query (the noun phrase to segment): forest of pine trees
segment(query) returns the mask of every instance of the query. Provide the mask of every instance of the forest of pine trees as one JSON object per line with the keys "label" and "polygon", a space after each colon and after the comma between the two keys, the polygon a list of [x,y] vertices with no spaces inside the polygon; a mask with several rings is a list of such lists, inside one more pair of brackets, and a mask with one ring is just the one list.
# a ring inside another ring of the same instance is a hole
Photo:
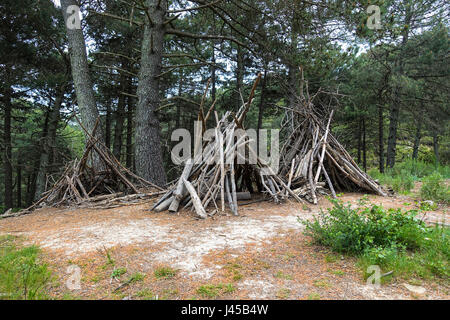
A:
{"label": "forest of pine trees", "polygon": [[[302,73],[311,92],[333,93],[334,118],[330,129],[363,169],[384,172],[412,159],[438,166],[448,164],[450,158],[449,113],[450,79],[449,6],[445,0],[377,0],[373,1],[309,0],[119,0],[109,1],[87,0],[3,0],[0,4],[0,78],[1,131],[0,214],[11,208],[24,208],[33,203],[55,180],[68,162],[82,155],[85,142],[84,133],[77,119],[91,132],[98,118],[101,125],[95,131],[95,138],[102,142],[122,164],[141,177],[162,187],[178,176],[182,169],[171,162],[170,152],[175,143],[171,141],[171,134],[177,127],[193,131],[203,93],[209,80],[210,89],[206,97],[209,106],[216,100],[215,108],[218,112],[237,111],[249,94],[257,74],[261,73],[262,78],[255,92],[255,99],[246,117],[247,127],[268,129],[282,127],[286,111],[300,91],[300,78]],[[380,27],[372,28],[372,14],[366,10],[371,4],[380,7]],[[81,9],[81,28],[68,28],[77,18],[77,6]],[[103,166],[94,156],[92,166]]]}

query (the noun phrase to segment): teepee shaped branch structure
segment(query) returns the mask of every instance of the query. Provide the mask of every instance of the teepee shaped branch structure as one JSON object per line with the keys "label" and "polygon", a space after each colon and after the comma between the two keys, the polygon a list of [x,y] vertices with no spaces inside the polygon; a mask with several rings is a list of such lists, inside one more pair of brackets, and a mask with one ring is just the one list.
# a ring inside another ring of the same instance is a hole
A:
{"label": "teepee shaped branch structure", "polygon": [[360,168],[346,150],[331,133],[330,126],[333,115],[333,110],[325,117],[327,108],[318,105],[314,105],[308,91],[308,86],[304,85],[303,78],[301,88],[305,88],[306,94],[301,93],[297,99],[297,103],[289,109],[294,123],[293,129],[283,147],[280,173],[295,193],[316,205],[318,193],[324,193],[324,187],[327,186],[333,196],[336,197],[336,190],[343,191],[364,191],[383,196],[387,195],[381,186]]}
{"label": "teepee shaped branch structure", "polygon": [[[244,134],[240,134],[243,130],[243,122],[253,99],[260,75],[255,82],[248,101],[239,110],[236,114],[227,111],[219,121],[216,114],[217,124],[212,138],[204,145],[202,153],[187,161],[178,182],[152,207],[154,211],[164,211],[177,212],[181,207],[193,209],[198,217],[203,219],[220,211],[225,211],[226,205],[230,208],[234,215],[238,215],[238,200],[241,196],[253,191],[253,187],[255,183],[259,190],[266,194],[276,202],[280,202],[290,196],[302,201],[271,168],[268,164],[259,157],[252,146],[252,139]],[[208,116],[204,117],[202,107],[199,113],[199,119],[205,124]],[[208,206],[212,206],[213,210],[208,215],[207,210]],[[244,148],[245,152],[238,152]]]}

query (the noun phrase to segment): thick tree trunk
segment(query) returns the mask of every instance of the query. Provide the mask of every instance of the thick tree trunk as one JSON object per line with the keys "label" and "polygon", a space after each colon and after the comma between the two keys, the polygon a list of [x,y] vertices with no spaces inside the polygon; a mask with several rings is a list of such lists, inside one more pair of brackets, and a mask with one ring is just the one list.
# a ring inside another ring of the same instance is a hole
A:
{"label": "thick tree trunk", "polygon": [[167,0],[147,0],[148,14],[152,22],[145,24],[141,52],[141,66],[139,74],[139,80],[137,92],[138,100],[136,108],[135,122],[136,126],[135,139],[135,157],[137,174],[150,181],[161,186],[166,183],[166,175],[164,170],[160,138],[160,126],[155,111],[159,104],[159,79],[158,77],[161,72],[162,58],[165,30],[163,22],[167,5]]}
{"label": "thick tree trunk", "polygon": [[[66,31],[68,40],[72,75],[81,116],[81,120],[86,129],[92,132],[99,115],[95,100],[92,82],[90,76],[86,51],[86,47],[82,29],[75,29],[66,28]],[[77,5],[77,1],[73,0],[60,0],[64,18],[65,22],[72,20],[77,13],[69,10],[67,7]],[[101,161],[99,156],[94,151],[93,155],[92,164],[96,170],[100,170],[104,168],[104,165]],[[97,128],[95,136],[102,142],[104,142],[101,127]]]}
{"label": "thick tree trunk", "polygon": [[3,155],[4,177],[4,201],[5,209],[7,210],[13,207],[13,170],[11,160],[12,162],[11,128],[12,96],[12,89],[7,87],[4,97],[4,126],[3,130],[4,132],[3,137],[4,151]]}

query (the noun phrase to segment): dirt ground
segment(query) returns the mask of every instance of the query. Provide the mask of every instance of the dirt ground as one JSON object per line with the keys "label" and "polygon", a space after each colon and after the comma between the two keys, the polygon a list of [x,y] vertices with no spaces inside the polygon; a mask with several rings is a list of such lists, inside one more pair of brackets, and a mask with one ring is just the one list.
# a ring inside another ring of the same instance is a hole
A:
{"label": "dirt ground", "polygon": [[[21,236],[26,244],[38,244],[43,250],[43,257],[57,276],[50,292],[56,298],[109,299],[203,299],[207,298],[226,299],[449,299],[449,288],[443,284],[420,281],[419,285],[426,291],[419,293],[407,288],[408,284],[401,280],[383,285],[379,288],[366,285],[361,272],[355,265],[355,259],[334,254],[312,244],[302,233],[303,226],[297,219],[309,219],[321,209],[331,206],[327,200],[322,199],[318,206],[290,202],[279,205],[268,202],[262,202],[240,207],[240,216],[221,215],[205,220],[197,220],[191,212],[185,211],[177,215],[149,212],[150,203],[122,207],[108,210],[70,209],[41,209],[29,215],[0,220],[0,233]],[[385,198],[371,195],[368,200],[372,203],[380,203],[387,207],[415,208],[414,200],[404,196]],[[81,290],[68,290],[66,283],[72,274],[66,269],[73,264],[81,268]],[[422,217],[429,222],[448,223],[448,208],[440,208]],[[175,276],[165,278],[155,277],[155,270],[170,268],[176,270]],[[362,195],[348,193],[340,198],[355,205]],[[119,268],[127,271],[119,278],[111,278],[112,271]],[[138,273],[145,277],[121,287],[133,275]]]}

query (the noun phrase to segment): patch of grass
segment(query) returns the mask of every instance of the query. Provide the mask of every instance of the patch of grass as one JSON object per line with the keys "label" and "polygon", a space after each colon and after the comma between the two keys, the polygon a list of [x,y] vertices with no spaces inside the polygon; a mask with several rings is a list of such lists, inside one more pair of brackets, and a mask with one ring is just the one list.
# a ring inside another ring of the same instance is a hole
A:
{"label": "patch of grass", "polygon": [[283,288],[281,289],[277,292],[276,297],[279,299],[287,299],[289,298],[291,294],[291,290],[286,288]]}
{"label": "patch of grass", "polygon": [[325,262],[330,263],[336,263],[334,262],[338,261],[338,257],[335,255],[331,254],[327,254],[324,259],[325,259]]}
{"label": "patch of grass", "polygon": [[423,179],[423,184],[420,190],[420,195],[422,199],[428,200],[432,200],[445,203],[450,204],[450,187],[446,186],[444,181],[444,177],[440,173],[436,172],[431,175]]}
{"label": "patch of grass", "polygon": [[161,268],[157,268],[154,272],[154,276],[159,280],[160,279],[170,279],[174,277],[176,274],[177,272],[178,271],[169,267],[159,267]]}
{"label": "patch of grass", "polygon": [[420,203],[419,204],[416,200],[416,203],[418,206],[420,210],[425,211],[432,211],[437,209],[438,207],[436,203],[433,203],[435,202],[429,203],[432,201],[420,201]]}
{"label": "patch of grass", "polygon": [[236,263],[228,262],[224,267],[227,271],[228,275],[232,277],[233,281],[238,281],[242,279],[243,277],[243,276],[240,270],[242,269],[242,267],[241,265]]}
{"label": "patch of grass", "polygon": [[198,288],[196,292],[201,296],[205,298],[216,298],[221,295],[224,294],[228,293],[232,293],[236,290],[232,284],[225,284],[219,283],[221,284],[209,284],[203,285]]}
{"label": "patch of grass", "polygon": [[160,299],[161,300],[166,300],[171,299],[177,296],[179,293],[178,289],[164,289],[162,293]]}
{"label": "patch of grass", "polygon": [[132,283],[143,281],[145,277],[145,275],[141,273],[137,272],[137,273],[132,274],[128,280],[127,282]]}
{"label": "patch of grass", "polygon": [[327,288],[331,287],[331,284],[327,281],[329,280],[323,279],[317,279],[319,280],[314,280],[313,284],[315,287],[322,288]]}
{"label": "patch of grass", "polygon": [[115,268],[111,274],[111,278],[121,279],[119,278],[127,272],[127,269],[125,268],[116,268],[116,270]]}
{"label": "patch of grass", "polygon": [[[101,268],[103,270],[107,269],[109,267],[115,267],[115,261],[112,257],[109,251],[105,248],[104,249],[106,260],[105,264],[102,265]],[[97,250],[101,253],[102,253],[101,250]]]}
{"label": "patch of grass", "polygon": [[283,256],[284,260],[289,260],[295,258],[296,255],[295,254],[291,252],[287,252],[284,256],[284,258]]}
{"label": "patch of grass", "polygon": [[310,294],[309,293],[308,300],[320,300],[321,298],[320,294],[315,292],[314,292]]}
{"label": "patch of grass", "polygon": [[278,278],[286,280],[291,280],[293,279],[292,275],[286,274],[281,271],[277,272],[274,276],[277,278]]}
{"label": "patch of grass", "polygon": [[143,289],[136,293],[136,296],[143,299],[144,300],[154,300],[155,298],[155,297],[152,291],[148,289]]}
{"label": "patch of grass", "polygon": [[80,297],[69,292],[67,292],[62,296],[62,300],[81,300],[81,298]]}
{"label": "patch of grass", "polygon": [[331,269],[327,270],[327,271],[335,275],[339,276],[343,276],[345,273],[344,271],[340,270],[332,270]]}
{"label": "patch of grass", "polygon": [[[359,260],[359,265],[365,270],[371,265],[379,265],[384,272],[393,270],[393,276],[399,277],[405,279],[418,278],[425,279],[440,278],[449,284],[450,276],[449,264],[450,250],[450,228],[436,226],[436,227],[426,229],[426,234],[421,245],[415,250],[408,250],[403,246],[393,246],[384,248],[380,247],[376,247],[366,250]],[[364,273],[365,279],[368,275]]]}
{"label": "patch of grass", "polygon": [[35,246],[30,246],[21,248],[16,245],[17,238],[10,236],[0,236],[0,300],[7,300],[11,299],[18,300],[32,300],[49,299],[46,289],[51,280],[51,273],[48,269],[47,265],[39,260],[39,248]]}

